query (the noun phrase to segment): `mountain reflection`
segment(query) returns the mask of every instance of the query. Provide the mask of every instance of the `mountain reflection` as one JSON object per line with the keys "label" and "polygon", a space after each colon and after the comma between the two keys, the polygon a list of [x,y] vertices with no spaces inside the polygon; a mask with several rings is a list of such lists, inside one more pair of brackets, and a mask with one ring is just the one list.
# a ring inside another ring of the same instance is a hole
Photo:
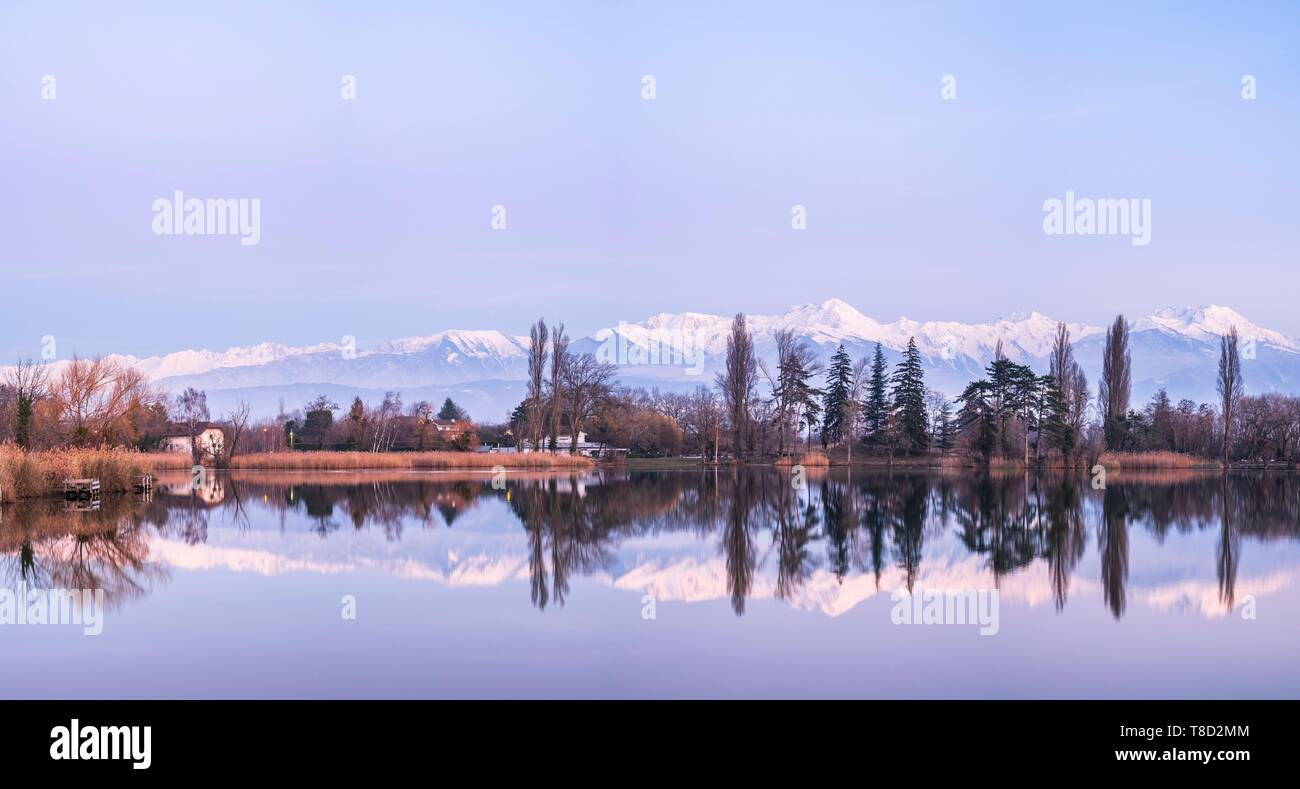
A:
{"label": "mountain reflection", "polygon": [[776,469],[714,469],[669,472],[599,472],[592,474],[512,474],[502,488],[488,475],[393,472],[313,473],[240,472],[211,475],[202,489],[191,489],[184,478],[160,485],[153,497],[108,496],[98,509],[82,512],[50,500],[0,508],[0,571],[10,587],[102,588],[111,607],[141,598],[168,580],[168,565],[150,552],[152,543],[207,546],[214,528],[235,536],[316,535],[328,544],[344,532],[373,533],[400,552],[407,530],[464,530],[506,524],[505,535],[519,545],[519,574],[527,573],[531,603],[540,610],[564,606],[576,577],[608,577],[624,588],[651,591],[671,582],[661,576],[673,557],[703,545],[689,560],[695,566],[720,559],[716,595],[701,577],[670,593],[677,599],[727,598],[738,616],[758,594],[791,602],[826,592],[809,590],[814,578],[837,589],[860,580],[879,592],[887,575],[892,586],[913,590],[938,558],[971,560],[996,588],[1017,577],[1045,577],[1057,611],[1065,609],[1073,586],[1100,591],[1100,601],[1115,619],[1123,619],[1129,598],[1134,529],[1162,550],[1169,540],[1203,533],[1213,548],[1218,604],[1229,611],[1235,606],[1245,538],[1264,556],[1270,542],[1300,538],[1300,478],[1284,474],[1211,476],[1188,473],[1112,474],[1105,490],[1094,490],[1087,479],[1061,475],[823,471],[796,488],[789,473]]}

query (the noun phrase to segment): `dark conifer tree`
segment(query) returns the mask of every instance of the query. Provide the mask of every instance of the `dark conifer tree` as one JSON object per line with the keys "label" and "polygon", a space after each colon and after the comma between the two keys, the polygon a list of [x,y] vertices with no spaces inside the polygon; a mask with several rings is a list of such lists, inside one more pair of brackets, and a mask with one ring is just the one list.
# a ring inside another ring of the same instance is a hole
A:
{"label": "dark conifer tree", "polygon": [[845,404],[849,396],[852,374],[852,361],[841,343],[831,360],[828,370],[822,405],[822,442],[824,446],[836,445],[846,437],[846,432],[851,433],[853,427],[844,425]]}
{"label": "dark conifer tree", "polygon": [[1043,422],[1040,435],[1045,435],[1050,446],[1059,450],[1067,461],[1075,446],[1075,433],[1069,421],[1069,408],[1058,378],[1048,375],[1043,381]]}
{"label": "dark conifer tree", "polygon": [[891,377],[893,411],[899,422],[900,430],[905,445],[912,451],[925,451],[929,446],[928,419],[925,400],[926,394],[921,357],[913,337],[909,339],[903,360],[899,363]]}
{"label": "dark conifer tree", "polygon": [[961,405],[957,418],[957,426],[959,430],[970,434],[969,447],[987,461],[997,447],[996,413],[992,403],[992,385],[987,379],[981,379],[970,383],[956,399]]}
{"label": "dark conifer tree", "polygon": [[938,449],[945,453],[954,447],[955,427],[950,401],[945,397],[942,401],[939,412],[936,418],[937,421],[934,442]]}
{"label": "dark conifer tree", "polygon": [[871,365],[871,371],[867,388],[866,398],[863,404],[863,420],[867,443],[875,445],[883,444],[883,432],[887,419],[887,411],[889,406],[887,392],[886,364],[880,343],[877,341]]}

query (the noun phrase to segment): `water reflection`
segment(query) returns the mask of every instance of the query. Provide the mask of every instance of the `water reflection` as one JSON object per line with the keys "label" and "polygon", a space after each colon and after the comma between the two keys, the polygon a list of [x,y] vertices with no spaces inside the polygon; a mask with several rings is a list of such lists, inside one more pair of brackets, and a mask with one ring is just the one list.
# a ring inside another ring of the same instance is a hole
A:
{"label": "water reflection", "polygon": [[0,514],[0,583],[9,588],[53,589],[103,589],[106,606],[110,611],[130,601],[142,598],[167,577],[167,569],[158,562],[150,561],[143,507],[128,499],[107,497],[98,508],[68,508],[63,501],[30,502],[18,507],[6,507]]}
{"label": "water reflection", "polygon": [[[153,497],[106,497],[100,509],[77,513],[49,500],[0,509],[0,569],[8,586],[102,588],[111,607],[138,600],[168,580],[169,565],[155,550],[160,545],[206,546],[213,528],[238,536],[312,534],[332,545],[346,532],[376,532],[400,554],[406,530],[463,530],[469,547],[486,522],[520,543],[517,577],[526,576],[532,605],[541,610],[564,606],[576,578],[605,577],[628,590],[658,590],[678,600],[726,597],[737,616],[760,593],[794,604],[809,596],[812,579],[824,578],[835,587],[862,580],[878,591],[887,576],[910,591],[940,556],[951,566],[970,559],[994,587],[1042,571],[1057,611],[1065,610],[1074,584],[1089,583],[1116,621],[1126,616],[1136,533],[1147,535],[1162,552],[1168,542],[1199,534],[1213,535],[1218,607],[1230,611],[1236,603],[1244,539],[1255,541],[1255,561],[1265,558],[1271,543],[1300,538],[1300,478],[1279,474],[1212,476],[1181,473],[1111,475],[1105,490],[1093,490],[1086,479],[1054,475],[871,473],[840,471],[809,479],[806,489],[794,489],[789,476],[771,468],[675,472],[631,472],[582,475],[518,475],[498,490],[487,475],[384,473],[244,473],[211,475],[202,489],[192,491],[186,479],[162,482]],[[710,587],[709,557],[721,558],[716,596]],[[496,584],[516,576],[506,555]],[[1096,567],[1085,572],[1089,540],[1095,540]],[[462,576],[474,566],[471,558],[456,556]]]}

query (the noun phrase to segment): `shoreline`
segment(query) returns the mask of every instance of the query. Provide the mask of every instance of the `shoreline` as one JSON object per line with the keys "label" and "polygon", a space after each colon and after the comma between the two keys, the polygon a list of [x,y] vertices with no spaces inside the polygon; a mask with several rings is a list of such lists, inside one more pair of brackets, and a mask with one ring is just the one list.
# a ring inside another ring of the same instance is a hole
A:
{"label": "shoreline", "polygon": [[[11,445],[0,445],[0,502],[59,497],[63,495],[63,481],[70,479],[99,479],[101,493],[131,492],[141,477],[166,472],[188,472],[196,465],[188,455],[180,453],[149,453],[119,448],[105,449],[84,448],[26,451]],[[236,456],[229,465],[229,470],[302,471],[478,471],[490,473],[498,466],[510,471],[547,472],[591,471],[597,465],[587,457],[541,453],[387,452],[301,452],[261,453]],[[222,471],[227,468],[203,462],[203,468]]]}
{"label": "shoreline", "polygon": [[[1000,459],[985,463],[965,456],[855,457],[851,463],[840,453],[826,454],[815,452],[796,458],[789,457],[703,463],[699,458],[628,458],[615,461],[595,461],[583,456],[543,453],[390,452],[382,453],[317,451],[240,454],[225,469],[204,463],[205,468],[225,471],[330,472],[453,471],[490,473],[497,468],[515,472],[586,472],[598,469],[641,471],[672,471],[735,468],[790,468],[800,464],[812,470],[846,469],[971,472],[1091,472],[1093,464],[1049,462],[1025,464],[1022,460]],[[165,472],[187,472],[194,467],[188,456],[172,453],[147,453],[121,449],[66,449],[26,452],[10,445],[0,446],[0,502],[61,496],[63,479],[99,478],[102,492],[131,492],[141,476]],[[1225,472],[1218,460],[1166,453],[1105,453],[1095,461],[1111,473],[1119,471],[1170,471]],[[1295,473],[1300,470],[1295,463],[1236,462],[1227,467],[1228,472]]]}

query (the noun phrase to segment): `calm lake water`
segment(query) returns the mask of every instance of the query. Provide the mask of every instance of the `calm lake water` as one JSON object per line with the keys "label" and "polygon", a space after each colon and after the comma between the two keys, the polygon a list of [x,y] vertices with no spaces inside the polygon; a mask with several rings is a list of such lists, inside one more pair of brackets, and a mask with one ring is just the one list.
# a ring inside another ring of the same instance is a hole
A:
{"label": "calm lake water", "polygon": [[[845,472],[810,476],[801,491],[786,472],[767,470],[508,474],[500,490],[489,473],[244,473],[215,476],[195,492],[180,478],[151,495],[107,497],[96,511],[72,511],[60,500],[0,508],[0,588],[103,588],[108,609],[97,637],[71,625],[0,625],[0,697],[1197,697],[1300,697],[1300,479],[1293,475],[1112,474],[1101,491],[1086,478]],[[894,624],[895,596],[906,590],[997,590],[997,634],[981,635],[979,625]]]}

